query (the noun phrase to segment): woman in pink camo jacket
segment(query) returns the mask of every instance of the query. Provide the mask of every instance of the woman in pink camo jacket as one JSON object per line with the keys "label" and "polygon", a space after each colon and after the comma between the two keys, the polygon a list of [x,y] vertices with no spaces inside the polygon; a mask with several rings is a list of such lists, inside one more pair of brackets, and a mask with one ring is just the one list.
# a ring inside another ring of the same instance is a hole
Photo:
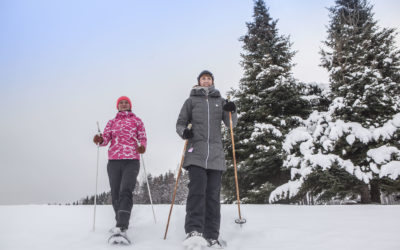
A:
{"label": "woman in pink camo jacket", "polygon": [[107,170],[111,189],[112,203],[115,212],[116,226],[116,230],[124,233],[128,229],[130,216],[133,203],[133,197],[132,193],[136,184],[136,180],[140,166],[140,154],[143,154],[146,150],[147,141],[146,134],[143,122],[131,110],[132,104],[128,97],[122,96],[117,101],[117,106],[118,112],[115,118],[109,121],[106,126],[103,133],[94,137],[93,142],[101,146],[105,146],[112,142],[108,151],[109,160],[107,166]]}

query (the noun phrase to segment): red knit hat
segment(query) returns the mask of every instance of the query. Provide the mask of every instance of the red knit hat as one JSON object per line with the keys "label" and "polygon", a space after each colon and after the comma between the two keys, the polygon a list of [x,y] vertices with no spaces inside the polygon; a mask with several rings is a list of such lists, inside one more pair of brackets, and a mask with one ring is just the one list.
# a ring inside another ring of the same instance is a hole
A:
{"label": "red knit hat", "polygon": [[128,97],[124,96],[122,96],[118,98],[116,105],[117,111],[118,109],[118,103],[119,105],[120,101],[125,100],[129,102],[130,106],[131,110],[132,109],[132,105],[131,101]]}

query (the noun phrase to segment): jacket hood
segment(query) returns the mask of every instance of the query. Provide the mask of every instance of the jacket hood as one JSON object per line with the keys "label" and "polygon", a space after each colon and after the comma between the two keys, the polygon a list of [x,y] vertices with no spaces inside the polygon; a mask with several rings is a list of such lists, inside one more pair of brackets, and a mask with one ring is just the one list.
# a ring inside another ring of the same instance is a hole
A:
{"label": "jacket hood", "polygon": [[[190,95],[191,96],[206,96],[206,91],[200,87],[196,86],[191,90]],[[216,89],[214,85],[211,85],[209,88],[209,92],[208,96],[213,97],[221,97],[219,90]]]}

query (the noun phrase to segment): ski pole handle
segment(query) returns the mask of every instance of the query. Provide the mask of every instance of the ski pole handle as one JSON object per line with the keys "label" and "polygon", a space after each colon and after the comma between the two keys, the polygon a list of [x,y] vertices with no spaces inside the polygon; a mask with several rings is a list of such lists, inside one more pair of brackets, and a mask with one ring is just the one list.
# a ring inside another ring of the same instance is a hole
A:
{"label": "ski pole handle", "polygon": [[98,120],[97,123],[98,132],[100,135],[101,132]]}

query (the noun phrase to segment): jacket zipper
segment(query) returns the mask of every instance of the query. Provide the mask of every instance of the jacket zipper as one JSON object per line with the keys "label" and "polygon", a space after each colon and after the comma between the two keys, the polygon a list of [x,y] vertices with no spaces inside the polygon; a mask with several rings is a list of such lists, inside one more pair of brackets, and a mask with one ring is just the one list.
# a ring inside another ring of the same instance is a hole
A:
{"label": "jacket zipper", "polygon": [[209,110],[209,104],[208,95],[206,98],[208,109],[208,131],[207,146],[208,148],[206,160],[206,169],[208,168],[208,164],[209,152],[209,145],[210,129],[210,119],[209,115],[210,117]]}

